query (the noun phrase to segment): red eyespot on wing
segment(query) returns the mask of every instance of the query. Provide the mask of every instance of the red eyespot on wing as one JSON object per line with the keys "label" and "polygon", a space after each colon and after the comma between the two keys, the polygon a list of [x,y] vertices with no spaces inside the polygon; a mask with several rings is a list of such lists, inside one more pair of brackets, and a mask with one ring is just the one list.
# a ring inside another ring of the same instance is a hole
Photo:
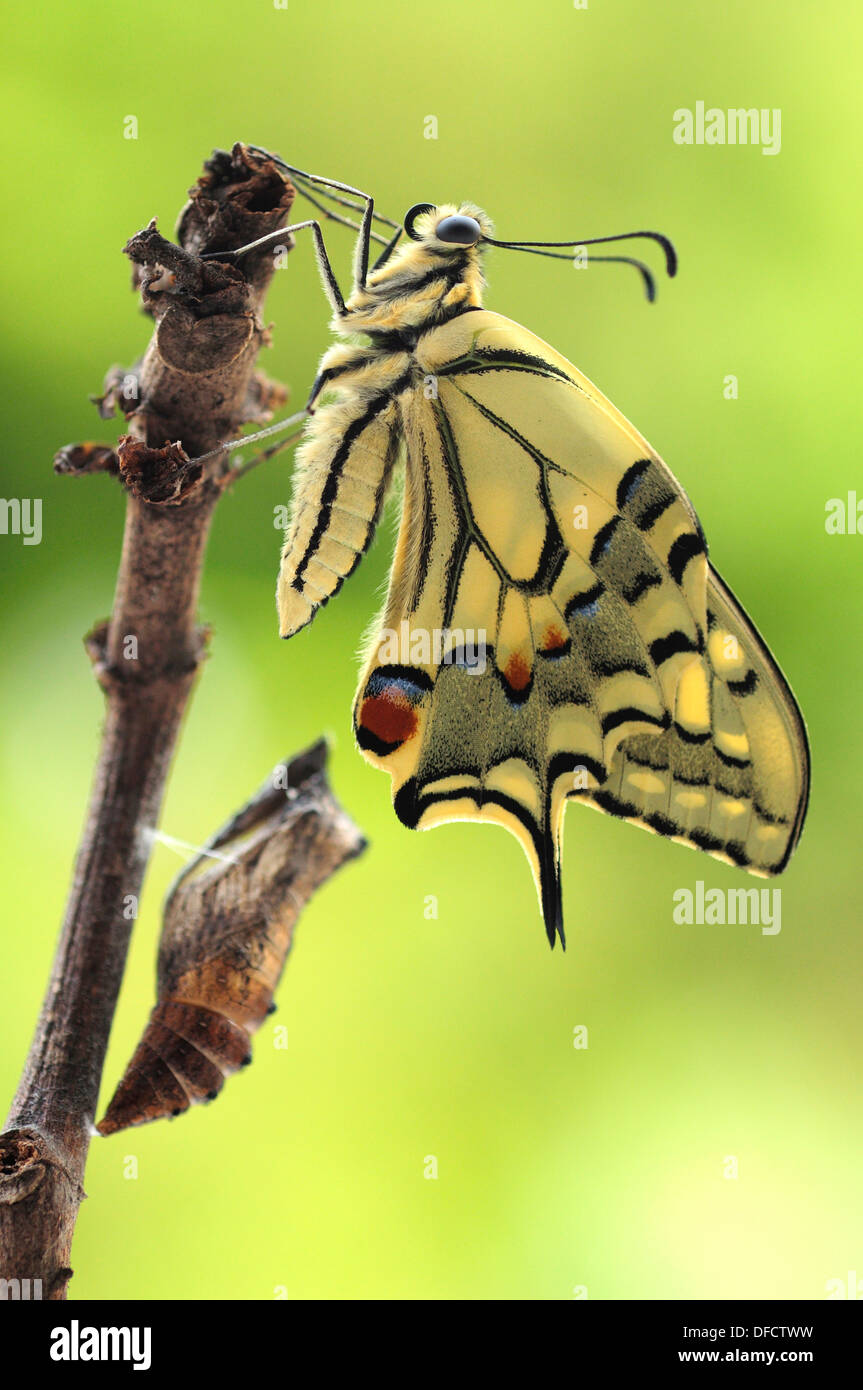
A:
{"label": "red eyespot on wing", "polygon": [[422,669],[390,666],[374,669],[369,677],[363,695],[356,706],[355,729],[357,741],[361,749],[375,757],[386,758],[419,732],[420,711],[433,687],[432,679]]}
{"label": "red eyespot on wing", "polygon": [[360,729],[381,743],[393,747],[400,745],[415,734],[417,727],[417,711],[395,686],[389,686],[380,693],[365,699],[361,708],[359,720]]}

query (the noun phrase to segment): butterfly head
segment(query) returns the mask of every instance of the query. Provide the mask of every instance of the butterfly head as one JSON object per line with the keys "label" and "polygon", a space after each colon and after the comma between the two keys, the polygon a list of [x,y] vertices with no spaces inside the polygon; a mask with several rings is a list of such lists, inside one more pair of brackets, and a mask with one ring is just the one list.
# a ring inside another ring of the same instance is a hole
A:
{"label": "butterfly head", "polygon": [[348,301],[350,326],[355,332],[402,333],[409,339],[416,332],[466,308],[480,307],[484,285],[480,254],[493,228],[486,214],[472,203],[436,205],[420,204],[410,209],[404,222],[405,239],[392,256],[370,274],[365,288]]}
{"label": "butterfly head", "polygon": [[479,247],[486,237],[490,236],[493,230],[492,222],[483,211],[470,202],[459,205],[442,205],[438,207],[428,204],[417,204],[409,210],[404,219],[404,230],[412,241],[422,243],[434,251],[443,252],[447,250],[458,252],[470,247]]}

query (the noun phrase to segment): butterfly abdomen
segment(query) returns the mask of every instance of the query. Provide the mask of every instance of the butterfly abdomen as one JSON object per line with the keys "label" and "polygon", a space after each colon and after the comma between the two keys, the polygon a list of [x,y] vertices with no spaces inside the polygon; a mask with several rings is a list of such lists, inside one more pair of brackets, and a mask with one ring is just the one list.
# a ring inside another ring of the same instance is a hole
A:
{"label": "butterfly abdomen", "polygon": [[338,400],[319,408],[311,419],[296,459],[291,512],[284,542],[278,587],[278,601],[281,635],[287,638],[304,626],[341,587],[371,543],[381,511],[398,445],[392,391],[406,378],[407,360],[403,353],[379,353],[364,351],[361,362],[337,377]]}

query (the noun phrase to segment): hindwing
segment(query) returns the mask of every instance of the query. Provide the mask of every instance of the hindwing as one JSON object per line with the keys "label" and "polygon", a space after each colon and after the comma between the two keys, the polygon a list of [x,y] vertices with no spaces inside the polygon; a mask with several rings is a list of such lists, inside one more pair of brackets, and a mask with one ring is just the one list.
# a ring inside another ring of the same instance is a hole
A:
{"label": "hindwing", "polygon": [[560,863],[565,803],[570,796],[760,874],[780,872],[800,834],[808,790],[808,755],[802,719],[789,688],[754,627],[708,562],[705,537],[685,492],[646,441],[579,371],[535,336],[497,314],[477,309],[423,335],[416,350],[417,376],[396,398],[407,455],[404,508],[382,624],[371,647],[353,711],[356,737],[368,759],[391,772],[395,807],[404,824],[423,829],[457,819],[496,821],[516,833],[532,864],[549,937],[563,936]]}

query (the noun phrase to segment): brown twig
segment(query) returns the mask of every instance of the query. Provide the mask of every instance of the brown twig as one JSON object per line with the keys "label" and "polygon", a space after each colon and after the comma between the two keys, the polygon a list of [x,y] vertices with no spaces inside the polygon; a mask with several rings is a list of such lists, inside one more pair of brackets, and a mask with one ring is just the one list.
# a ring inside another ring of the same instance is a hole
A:
{"label": "brown twig", "polygon": [[229,473],[226,452],[203,466],[194,460],[233,436],[244,421],[265,419],[287,393],[254,372],[259,349],[267,338],[260,311],[273,271],[272,252],[251,253],[239,269],[218,261],[201,262],[199,252],[233,249],[283,225],[294,190],[270,161],[237,145],[231,153],[215,152],[180,218],[177,245],[164,240],[152,223],[126,245],[145,307],[157,324],[143,361],[127,371],[112,369],[99,407],[104,416],[121,407],[131,430],[114,451],[86,445],[61,451],[57,469],[68,472],[116,471],[129,492],[123,545],[112,617],[86,640],[106,697],[107,714],[89,807],[54,965],[29,1057],[0,1142],[0,1277],[41,1280],[42,1298],[63,1299],[70,1275],[69,1260],[101,1074],[141,885],[179,727],[207,642],[195,618],[203,559],[213,510]]}

